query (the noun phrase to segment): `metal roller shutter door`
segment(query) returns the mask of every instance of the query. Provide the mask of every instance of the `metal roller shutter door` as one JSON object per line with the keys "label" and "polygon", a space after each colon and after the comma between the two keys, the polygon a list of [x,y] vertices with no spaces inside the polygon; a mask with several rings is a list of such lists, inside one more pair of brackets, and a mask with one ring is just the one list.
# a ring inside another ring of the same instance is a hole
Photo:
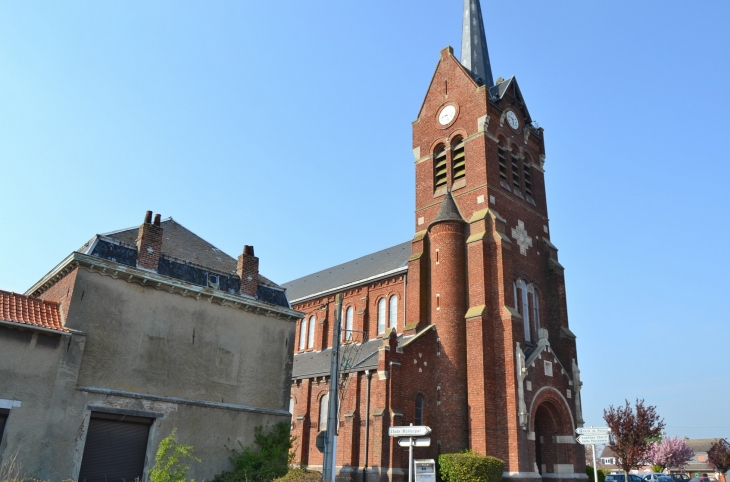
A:
{"label": "metal roller shutter door", "polygon": [[150,425],[153,420],[146,418],[96,413],[92,413],[85,445],[78,482],[127,482],[142,479]]}
{"label": "metal roller shutter door", "polygon": [[0,409],[0,440],[2,440],[2,435],[3,437],[4,430],[9,413],[9,410],[5,409]]}

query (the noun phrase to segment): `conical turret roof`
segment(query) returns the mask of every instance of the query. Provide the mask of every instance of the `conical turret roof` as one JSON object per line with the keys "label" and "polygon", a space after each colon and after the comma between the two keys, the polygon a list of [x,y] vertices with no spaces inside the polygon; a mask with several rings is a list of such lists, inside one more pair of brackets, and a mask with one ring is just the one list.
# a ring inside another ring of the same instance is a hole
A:
{"label": "conical turret roof", "polygon": [[460,213],[457,205],[450,191],[447,192],[443,199],[438,212],[434,220],[430,223],[429,227],[435,224],[443,222],[455,222],[466,223]]}

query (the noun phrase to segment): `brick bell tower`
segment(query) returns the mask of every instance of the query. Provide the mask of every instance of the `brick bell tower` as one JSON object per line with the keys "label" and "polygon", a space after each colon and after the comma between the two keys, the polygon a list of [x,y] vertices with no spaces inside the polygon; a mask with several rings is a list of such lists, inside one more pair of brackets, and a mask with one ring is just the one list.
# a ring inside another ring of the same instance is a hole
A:
{"label": "brick bell tower", "polygon": [[544,476],[566,480],[584,478],[583,448],[570,441],[575,428],[583,424],[580,409],[580,385],[575,338],[568,326],[563,269],[557,258],[557,249],[551,243],[544,183],[544,131],[533,123],[515,78],[493,80],[479,0],[465,0],[461,59],[456,59],[450,46],[440,52],[440,60],[413,128],[416,186],[415,232],[408,272],[406,333],[415,333],[433,323],[437,330],[439,357],[434,369],[439,385],[438,417],[435,423],[442,453],[467,449],[506,460],[505,477],[523,480],[539,480]]}

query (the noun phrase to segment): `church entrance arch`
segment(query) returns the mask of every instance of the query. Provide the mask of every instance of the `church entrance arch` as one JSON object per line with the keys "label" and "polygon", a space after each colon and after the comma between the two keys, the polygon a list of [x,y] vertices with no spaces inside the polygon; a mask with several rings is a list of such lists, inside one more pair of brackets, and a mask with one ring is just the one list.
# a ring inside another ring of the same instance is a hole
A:
{"label": "church entrance arch", "polygon": [[572,475],[575,471],[574,429],[572,417],[566,402],[556,390],[549,388],[544,388],[536,397],[531,408],[531,431],[534,436],[534,454],[535,468],[543,477],[547,475],[553,477],[560,474]]}

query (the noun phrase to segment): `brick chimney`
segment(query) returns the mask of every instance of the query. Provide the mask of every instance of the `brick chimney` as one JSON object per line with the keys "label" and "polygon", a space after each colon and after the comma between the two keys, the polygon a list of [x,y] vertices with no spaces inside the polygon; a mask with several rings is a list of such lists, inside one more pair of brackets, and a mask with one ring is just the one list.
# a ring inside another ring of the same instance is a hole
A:
{"label": "brick chimney", "polygon": [[137,243],[138,252],[137,261],[137,267],[149,270],[157,271],[159,261],[161,254],[163,230],[160,225],[160,214],[155,215],[154,224],[152,221],[152,211],[147,211],[145,217],[144,223],[140,226],[138,234]]}
{"label": "brick chimney", "polygon": [[257,292],[259,269],[259,259],[254,256],[254,250],[253,246],[244,245],[243,253],[238,257],[237,272],[240,278],[240,288],[241,294],[255,297]]}

